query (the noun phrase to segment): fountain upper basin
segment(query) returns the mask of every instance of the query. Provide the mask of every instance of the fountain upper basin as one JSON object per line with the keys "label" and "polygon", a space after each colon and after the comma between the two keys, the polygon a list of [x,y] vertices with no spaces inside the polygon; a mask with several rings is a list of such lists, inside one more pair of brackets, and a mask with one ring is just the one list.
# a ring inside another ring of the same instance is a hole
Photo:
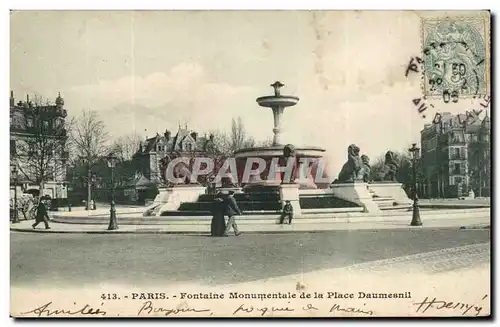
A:
{"label": "fountain upper basin", "polygon": [[292,106],[296,105],[299,100],[299,98],[298,97],[290,96],[264,96],[256,99],[257,103],[261,106],[266,107],[285,107]]}

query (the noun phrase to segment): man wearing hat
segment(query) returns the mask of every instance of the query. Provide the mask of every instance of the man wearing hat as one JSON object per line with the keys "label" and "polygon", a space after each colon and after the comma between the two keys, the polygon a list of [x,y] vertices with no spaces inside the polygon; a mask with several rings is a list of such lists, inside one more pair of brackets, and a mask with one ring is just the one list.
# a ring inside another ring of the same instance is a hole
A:
{"label": "man wearing hat", "polygon": [[232,227],[236,236],[239,236],[241,233],[238,229],[237,225],[235,221],[235,216],[238,215],[242,215],[242,213],[238,206],[236,201],[234,197],[234,191],[229,191],[228,195],[225,198],[225,212],[228,217],[227,225],[224,236],[227,236],[231,228]]}
{"label": "man wearing hat", "polygon": [[51,198],[49,198],[45,196],[41,197],[37,208],[36,215],[36,222],[32,226],[34,230],[38,224],[42,222],[44,222],[45,226],[45,229],[50,229],[48,222],[49,220],[47,209],[46,204],[45,206],[45,202],[46,200]]}
{"label": "man wearing hat", "polygon": [[284,205],[280,220],[280,224],[283,224],[286,217],[287,219],[288,217],[288,223],[290,224],[292,223],[293,215],[293,208],[290,201],[288,200],[287,200]]}

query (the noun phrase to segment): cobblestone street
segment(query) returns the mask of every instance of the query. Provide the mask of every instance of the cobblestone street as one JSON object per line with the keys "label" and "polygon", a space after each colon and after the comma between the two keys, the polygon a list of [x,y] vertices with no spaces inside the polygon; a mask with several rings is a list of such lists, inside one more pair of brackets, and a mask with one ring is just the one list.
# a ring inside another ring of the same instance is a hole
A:
{"label": "cobblestone street", "polygon": [[11,282],[13,286],[24,286],[46,284],[64,286],[73,286],[83,284],[95,284],[103,281],[119,283],[152,284],[159,282],[172,282],[195,281],[205,284],[224,284],[250,281],[313,271],[321,269],[348,267],[355,270],[381,271],[391,269],[417,269],[433,273],[468,267],[489,262],[490,250],[490,231],[486,229],[468,230],[446,229],[426,229],[424,230],[334,231],[318,233],[279,234],[275,235],[257,234],[245,234],[239,237],[213,238],[203,236],[153,235],[55,234],[11,233]]}
{"label": "cobblestone street", "polygon": [[415,270],[427,273],[440,273],[453,270],[468,268],[479,265],[490,263],[490,243],[481,243],[445,249],[406,256],[354,265],[348,268],[354,271],[385,271],[396,270],[400,272],[406,272],[410,273]]}

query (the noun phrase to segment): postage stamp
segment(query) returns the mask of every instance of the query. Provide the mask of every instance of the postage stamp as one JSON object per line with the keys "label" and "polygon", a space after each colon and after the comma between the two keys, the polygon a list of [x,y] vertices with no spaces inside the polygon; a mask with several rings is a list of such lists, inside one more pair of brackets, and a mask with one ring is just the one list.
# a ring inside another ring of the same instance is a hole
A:
{"label": "postage stamp", "polygon": [[424,96],[433,97],[442,97],[445,102],[457,97],[466,98],[489,94],[490,82],[489,68],[490,48],[490,16],[483,14],[474,16],[451,16],[427,18],[422,19],[421,26],[422,48],[424,64],[423,89]]}

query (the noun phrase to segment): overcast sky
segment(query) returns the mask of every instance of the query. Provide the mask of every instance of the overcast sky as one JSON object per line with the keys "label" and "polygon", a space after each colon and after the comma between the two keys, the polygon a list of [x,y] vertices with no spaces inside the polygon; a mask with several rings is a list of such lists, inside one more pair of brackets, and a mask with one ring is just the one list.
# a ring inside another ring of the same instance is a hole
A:
{"label": "overcast sky", "polygon": [[[18,99],[34,93],[53,99],[61,92],[70,116],[77,115],[86,108],[98,111],[113,137],[135,132],[143,137],[161,133],[167,128],[176,131],[179,122],[201,133],[216,129],[230,129],[231,118],[241,116],[249,133],[259,140],[272,137],[272,115],[270,109],[259,107],[254,98],[272,93],[271,83],[278,79],[285,84],[281,94],[297,95],[301,99],[296,106],[285,110],[282,141],[298,145],[314,145],[326,148],[334,170],[338,171],[345,160],[347,145],[355,143],[372,159],[388,150],[403,150],[413,142],[419,142],[421,128],[433,118],[431,110],[423,120],[410,100],[422,96],[419,74],[404,75],[410,58],[421,53],[420,20],[423,13],[411,12],[246,12],[86,11],[49,11],[45,12],[15,12],[11,14],[11,87]],[[461,99],[458,104],[445,104],[440,101],[432,102],[439,111],[459,112],[478,107],[477,102]]]}

